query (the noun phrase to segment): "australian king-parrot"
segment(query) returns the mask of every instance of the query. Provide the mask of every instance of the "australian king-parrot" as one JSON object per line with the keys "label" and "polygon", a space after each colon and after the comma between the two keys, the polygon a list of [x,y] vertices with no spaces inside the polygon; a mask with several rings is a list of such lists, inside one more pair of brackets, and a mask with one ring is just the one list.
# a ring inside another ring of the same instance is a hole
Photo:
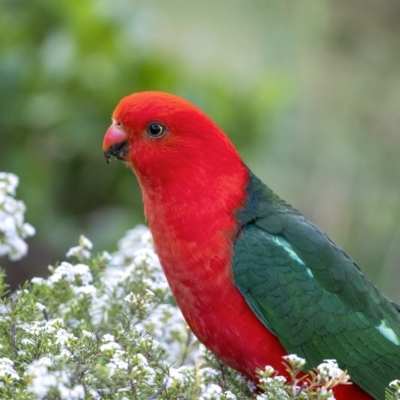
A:
{"label": "australian king-parrot", "polygon": [[113,156],[128,163],[136,175],[142,191],[144,210],[160,261],[173,294],[188,324],[199,340],[221,360],[253,381],[257,381],[256,370],[270,365],[283,374],[282,355],[295,354],[306,359],[308,367],[315,367],[325,359],[336,359],[341,369],[347,370],[355,385],[340,385],[333,391],[337,399],[384,399],[385,388],[393,380],[400,377],[400,309],[375,287],[351,258],[320,229],[280,198],[251,172],[221,129],[204,113],[188,101],[171,94],[151,91],[133,94],[122,99],[112,114],[112,123],[103,140],[103,150],[107,161]]}

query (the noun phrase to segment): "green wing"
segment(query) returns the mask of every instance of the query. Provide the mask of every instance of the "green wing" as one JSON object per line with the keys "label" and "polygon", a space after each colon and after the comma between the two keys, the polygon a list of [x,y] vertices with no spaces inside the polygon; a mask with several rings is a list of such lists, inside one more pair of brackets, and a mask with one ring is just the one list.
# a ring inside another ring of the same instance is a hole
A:
{"label": "green wing", "polygon": [[288,353],[294,353],[305,358],[311,367],[315,367],[325,359],[335,358],[343,370],[347,369],[353,381],[377,398],[384,398],[385,387],[394,379],[400,378],[400,314],[393,304],[374,286],[347,254],[332,242],[325,233],[305,219],[302,215],[281,200],[256,178],[252,174],[248,189],[249,196],[246,205],[237,215],[243,227],[234,244],[233,271],[235,283],[253,310],[264,324],[278,337]]}

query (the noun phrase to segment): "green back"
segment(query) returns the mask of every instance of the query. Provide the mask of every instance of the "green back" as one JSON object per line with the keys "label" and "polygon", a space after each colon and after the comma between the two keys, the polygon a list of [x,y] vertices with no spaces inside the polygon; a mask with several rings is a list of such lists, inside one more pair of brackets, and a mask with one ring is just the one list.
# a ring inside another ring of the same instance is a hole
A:
{"label": "green back", "polygon": [[336,359],[342,369],[347,369],[353,381],[377,399],[384,399],[385,388],[391,381],[400,377],[400,314],[393,304],[375,287],[346,253],[331,241],[326,234],[307,220],[300,213],[284,202],[250,172],[247,201],[245,207],[236,213],[242,229],[234,245],[233,271],[235,283],[257,316],[279,339],[288,353],[294,353],[305,358],[309,367],[315,367],[325,359]]}

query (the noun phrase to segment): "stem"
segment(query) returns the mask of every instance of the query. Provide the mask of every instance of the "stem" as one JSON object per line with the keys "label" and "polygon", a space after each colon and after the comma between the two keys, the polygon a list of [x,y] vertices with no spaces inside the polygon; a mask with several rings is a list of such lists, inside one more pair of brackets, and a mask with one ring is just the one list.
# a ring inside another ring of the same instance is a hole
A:
{"label": "stem", "polygon": [[158,390],[148,397],[147,398],[146,400],[152,400],[156,399],[159,394],[161,394],[162,391],[165,390],[166,386],[166,381],[162,386],[158,388]]}

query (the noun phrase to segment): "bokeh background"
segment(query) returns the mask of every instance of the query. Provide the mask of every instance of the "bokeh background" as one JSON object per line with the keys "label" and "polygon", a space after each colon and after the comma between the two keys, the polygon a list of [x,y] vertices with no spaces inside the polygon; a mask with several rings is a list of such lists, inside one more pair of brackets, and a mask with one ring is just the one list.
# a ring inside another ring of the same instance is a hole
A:
{"label": "bokeh background", "polygon": [[139,188],[133,174],[120,163],[105,164],[101,147],[103,136],[110,122],[110,114],[122,96],[141,90],[163,90],[183,96],[205,110],[229,135],[253,171],[281,196],[321,227],[354,258],[377,286],[399,303],[400,296],[400,3],[395,0],[323,0],[319,1],[259,0],[204,0],[200,2],[179,0],[84,0],[1,0],[0,8],[0,170],[15,173],[21,178],[17,196],[27,204],[26,220],[37,228],[36,236],[27,240],[30,246],[29,255],[17,263],[0,260],[8,271],[8,279],[14,286],[32,276],[46,274],[47,265],[63,258],[82,232],[94,242],[96,250],[114,250],[118,239],[128,229],[144,221]]}

